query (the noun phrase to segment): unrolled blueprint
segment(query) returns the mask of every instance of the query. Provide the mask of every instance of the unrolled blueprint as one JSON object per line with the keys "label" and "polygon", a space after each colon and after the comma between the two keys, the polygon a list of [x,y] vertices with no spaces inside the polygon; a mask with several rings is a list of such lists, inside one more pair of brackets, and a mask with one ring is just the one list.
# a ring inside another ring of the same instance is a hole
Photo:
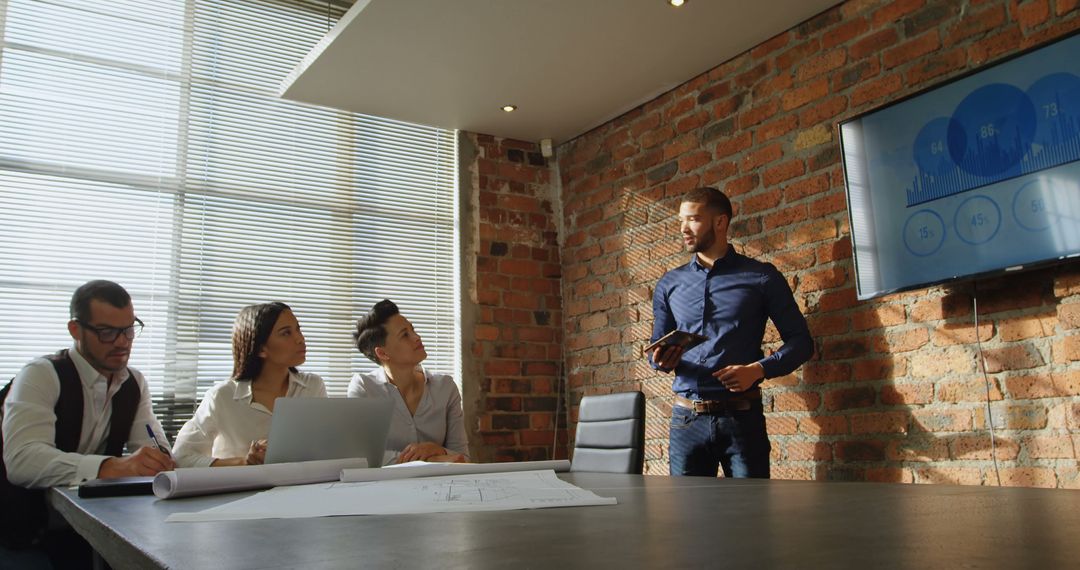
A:
{"label": "unrolled blueprint", "polygon": [[553,470],[501,473],[350,483],[339,482],[275,488],[223,505],[195,513],[177,513],[168,517],[167,522],[186,522],[283,518],[303,518],[328,516],[512,510],[578,506],[614,505],[617,499],[601,497],[557,478]]}

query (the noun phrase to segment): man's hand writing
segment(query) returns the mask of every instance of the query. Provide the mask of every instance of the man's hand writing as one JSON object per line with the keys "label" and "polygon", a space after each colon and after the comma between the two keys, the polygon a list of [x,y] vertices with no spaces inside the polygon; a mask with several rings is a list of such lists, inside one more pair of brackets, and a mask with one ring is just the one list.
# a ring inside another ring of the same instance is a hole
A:
{"label": "man's hand writing", "polygon": [[110,457],[100,464],[98,478],[113,478],[135,476],[148,476],[155,475],[160,472],[175,469],[176,465],[172,458],[161,451],[152,447],[144,446],[132,454],[124,457]]}

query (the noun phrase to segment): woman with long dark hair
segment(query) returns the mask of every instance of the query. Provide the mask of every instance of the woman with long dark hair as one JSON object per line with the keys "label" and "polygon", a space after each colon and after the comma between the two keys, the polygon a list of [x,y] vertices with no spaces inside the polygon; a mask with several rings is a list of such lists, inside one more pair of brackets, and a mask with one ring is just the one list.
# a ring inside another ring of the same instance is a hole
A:
{"label": "woman with long dark hair", "polygon": [[259,464],[263,462],[275,400],[280,397],[327,397],[324,381],[315,374],[299,372],[296,367],[304,363],[306,358],[306,344],[299,323],[288,305],[278,302],[245,306],[235,319],[232,336],[233,370],[231,378],[214,386],[206,393],[195,414],[178,433],[173,450],[174,458],[181,467]]}

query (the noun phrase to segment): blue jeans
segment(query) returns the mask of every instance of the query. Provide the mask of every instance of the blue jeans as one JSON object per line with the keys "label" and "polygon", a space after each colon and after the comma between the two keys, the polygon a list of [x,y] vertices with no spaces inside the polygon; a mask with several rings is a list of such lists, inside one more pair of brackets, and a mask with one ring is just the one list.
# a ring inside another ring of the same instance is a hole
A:
{"label": "blue jeans", "polygon": [[771,446],[768,437],[761,401],[751,401],[749,410],[735,411],[719,414],[699,414],[689,409],[678,406],[673,407],[670,427],[669,456],[670,474],[674,476],[717,476],[718,466],[722,467],[725,477],[746,478],[770,478],[769,462]]}

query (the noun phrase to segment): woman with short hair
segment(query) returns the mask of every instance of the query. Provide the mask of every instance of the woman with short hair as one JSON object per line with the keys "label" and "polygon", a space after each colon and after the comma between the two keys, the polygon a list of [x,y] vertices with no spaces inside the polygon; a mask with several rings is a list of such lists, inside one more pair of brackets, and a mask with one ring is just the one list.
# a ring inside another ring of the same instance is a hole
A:
{"label": "woman with short hair", "polygon": [[403,463],[416,460],[431,461],[468,461],[468,449],[460,393],[451,376],[427,371],[421,365],[427,354],[420,336],[391,300],[383,300],[373,306],[369,313],[358,321],[353,335],[357,349],[380,367],[375,371],[354,374],[348,389],[348,397],[380,398],[391,400],[394,406],[387,444],[386,462]]}

